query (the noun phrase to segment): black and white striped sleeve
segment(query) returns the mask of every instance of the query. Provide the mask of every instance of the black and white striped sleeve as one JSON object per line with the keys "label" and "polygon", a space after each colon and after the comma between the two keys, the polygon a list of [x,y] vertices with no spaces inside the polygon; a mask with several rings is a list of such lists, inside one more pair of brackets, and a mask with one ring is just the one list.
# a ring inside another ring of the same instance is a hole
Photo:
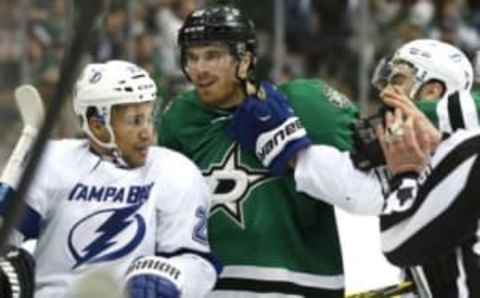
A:
{"label": "black and white striped sleeve", "polygon": [[451,133],[459,129],[476,129],[480,127],[480,124],[478,108],[475,101],[470,92],[465,91],[463,92],[456,92],[440,100],[436,107],[436,111],[439,123],[438,122],[439,129],[443,132]]}
{"label": "black and white striped sleeve", "polygon": [[450,251],[467,239],[475,236],[480,224],[480,131],[474,132],[461,130],[451,136],[441,144],[432,158],[431,166],[424,175],[417,177],[410,175],[396,177],[395,186],[387,198],[385,208],[380,220],[381,224],[381,232],[382,248],[387,258],[392,263],[402,267],[423,264],[430,258]]}

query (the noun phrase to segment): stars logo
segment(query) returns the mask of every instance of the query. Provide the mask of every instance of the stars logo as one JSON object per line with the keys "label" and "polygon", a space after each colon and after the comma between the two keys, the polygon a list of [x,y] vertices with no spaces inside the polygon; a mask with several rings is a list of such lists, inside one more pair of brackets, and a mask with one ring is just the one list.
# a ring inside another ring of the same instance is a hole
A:
{"label": "stars logo", "polygon": [[220,163],[211,165],[208,170],[204,171],[203,174],[206,178],[213,195],[211,214],[222,211],[235,223],[243,229],[245,228],[244,214],[243,207],[252,190],[263,183],[269,178],[268,171],[264,170],[252,169],[240,163],[240,150],[237,145],[233,144],[226,152],[223,159]]}

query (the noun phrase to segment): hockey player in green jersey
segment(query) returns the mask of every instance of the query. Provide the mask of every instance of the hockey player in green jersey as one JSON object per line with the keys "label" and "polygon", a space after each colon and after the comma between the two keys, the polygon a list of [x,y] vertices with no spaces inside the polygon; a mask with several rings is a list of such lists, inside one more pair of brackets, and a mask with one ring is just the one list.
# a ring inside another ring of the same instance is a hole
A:
{"label": "hockey player in green jersey", "polygon": [[[193,91],[179,95],[159,118],[157,124],[160,144],[178,150],[194,160],[201,169],[213,193],[209,222],[209,237],[213,249],[225,266],[223,273],[211,297],[312,297],[339,298],[344,296],[344,278],[340,246],[333,207],[296,191],[292,175],[277,177],[270,174],[253,153],[242,149],[227,133],[233,113],[246,97],[246,82],[252,78],[256,57],[256,39],[253,24],[238,9],[228,6],[216,6],[193,12],[185,21],[179,32],[179,42],[184,73],[196,87]],[[328,144],[342,150],[350,150],[352,143],[351,126],[358,114],[357,108],[345,97],[319,80],[295,80],[279,86],[280,90],[290,98],[292,106],[301,119],[314,143]],[[382,202],[377,203],[368,208],[380,209]],[[285,168],[279,163],[276,168],[280,174]],[[298,142],[297,147],[307,146]]]}

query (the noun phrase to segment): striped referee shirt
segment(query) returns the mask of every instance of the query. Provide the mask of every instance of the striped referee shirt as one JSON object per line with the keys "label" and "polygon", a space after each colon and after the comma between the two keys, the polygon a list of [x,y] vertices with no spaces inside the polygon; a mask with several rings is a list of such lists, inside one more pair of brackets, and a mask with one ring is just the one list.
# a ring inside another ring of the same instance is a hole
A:
{"label": "striped referee shirt", "polygon": [[423,281],[422,285],[423,297],[446,298],[480,298],[480,134],[480,130],[458,130],[441,143],[432,157],[430,165],[421,175],[408,173],[395,177],[392,181],[392,191],[387,195],[384,210],[380,220],[382,247],[387,259],[394,264],[401,267],[411,267]]}

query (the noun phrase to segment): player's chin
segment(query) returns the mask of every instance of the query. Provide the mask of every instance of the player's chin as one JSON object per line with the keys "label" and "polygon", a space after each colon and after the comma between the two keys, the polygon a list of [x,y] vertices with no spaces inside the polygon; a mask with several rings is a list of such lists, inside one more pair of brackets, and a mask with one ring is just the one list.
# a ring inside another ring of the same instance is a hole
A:
{"label": "player's chin", "polygon": [[207,88],[198,88],[197,92],[202,102],[207,105],[217,105],[218,100],[218,96],[214,86],[211,86]]}
{"label": "player's chin", "polygon": [[148,155],[148,148],[144,148],[146,149],[136,149],[131,156],[130,155],[129,162],[130,166],[134,168],[144,166],[146,162]]}

